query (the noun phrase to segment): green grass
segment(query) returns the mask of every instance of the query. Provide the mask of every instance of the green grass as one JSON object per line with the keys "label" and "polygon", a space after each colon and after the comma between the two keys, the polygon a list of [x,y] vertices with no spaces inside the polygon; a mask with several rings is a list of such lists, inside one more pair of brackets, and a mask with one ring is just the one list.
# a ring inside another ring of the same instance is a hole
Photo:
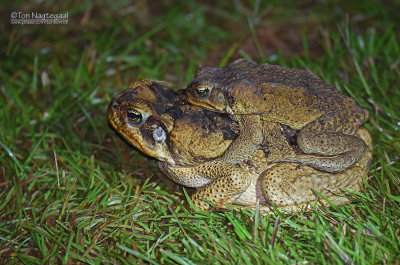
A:
{"label": "green grass", "polygon": [[[56,4],[50,1],[28,3],[16,2],[2,3],[3,22],[0,31],[0,264],[75,264],[79,262],[87,264],[275,264],[311,263],[324,264],[398,264],[400,257],[400,180],[399,176],[400,134],[400,33],[396,1],[334,1],[324,2],[290,1],[283,5],[280,1],[230,1],[209,5],[188,1],[184,5],[176,1],[149,4],[143,0],[130,4],[122,0],[112,7],[105,2]],[[139,77],[157,78],[171,82],[176,89],[184,88],[199,65],[222,65],[244,55],[257,61],[307,68],[348,95],[370,111],[371,117],[365,125],[374,137],[374,155],[370,175],[362,192],[354,195],[353,203],[345,206],[316,209],[310,213],[295,215],[278,214],[263,217],[247,210],[239,212],[196,212],[183,207],[184,196],[181,189],[166,179],[156,170],[154,161],[133,150],[112,131],[106,120],[106,108],[112,97],[127,87],[130,80]],[[43,11],[53,13],[70,12],[68,25],[11,25],[8,20],[12,11]]]}

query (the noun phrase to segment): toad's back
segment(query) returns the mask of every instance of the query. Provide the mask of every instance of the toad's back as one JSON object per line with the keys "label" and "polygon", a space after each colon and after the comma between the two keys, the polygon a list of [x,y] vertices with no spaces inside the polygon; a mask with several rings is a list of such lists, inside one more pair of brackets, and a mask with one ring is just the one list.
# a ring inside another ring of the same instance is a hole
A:
{"label": "toad's back", "polygon": [[[356,104],[355,100],[339,92],[335,87],[331,86],[315,77],[310,73],[304,70],[300,69],[287,68],[282,66],[266,64],[249,66],[247,61],[247,65],[234,65],[231,67],[219,69],[222,73],[217,75],[213,74],[213,78],[219,79],[217,82],[221,84],[226,83],[225,88],[229,98],[240,99],[241,105],[235,106],[237,113],[248,114],[253,111],[254,114],[260,114],[262,119],[274,122],[285,124],[295,129],[300,129],[306,124],[317,119],[324,114],[330,112],[348,112],[350,116],[365,117],[360,119],[364,121],[367,117],[366,111]],[[254,85],[257,89],[246,89],[244,81],[248,81]],[[260,93],[263,95],[254,96],[255,93]],[[236,86],[238,89],[231,89]]]}

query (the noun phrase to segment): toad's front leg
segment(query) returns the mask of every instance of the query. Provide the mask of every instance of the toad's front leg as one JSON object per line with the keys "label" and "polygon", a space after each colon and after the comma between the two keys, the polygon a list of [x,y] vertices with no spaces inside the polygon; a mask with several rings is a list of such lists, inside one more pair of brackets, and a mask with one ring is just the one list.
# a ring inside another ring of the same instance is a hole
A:
{"label": "toad's front leg", "polygon": [[247,159],[259,146],[263,140],[263,125],[261,119],[259,115],[236,115],[235,118],[239,121],[240,127],[240,133],[238,137],[232,142],[224,153],[221,157],[216,159],[217,160],[231,164],[237,164]]}
{"label": "toad's front leg", "polygon": [[169,165],[164,163],[160,167],[171,179],[178,183],[189,187],[200,188],[190,197],[196,206],[203,210],[209,210],[209,205],[207,202],[215,203],[217,207],[221,207],[232,202],[244,192],[256,176],[248,170],[241,167],[218,161],[211,161],[198,166],[188,167],[167,166]]}

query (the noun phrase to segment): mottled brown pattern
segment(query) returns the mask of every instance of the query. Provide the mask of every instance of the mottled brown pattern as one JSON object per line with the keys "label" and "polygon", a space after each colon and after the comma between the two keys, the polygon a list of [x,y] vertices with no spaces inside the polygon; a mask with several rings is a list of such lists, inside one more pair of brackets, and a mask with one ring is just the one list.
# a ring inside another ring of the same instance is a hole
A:
{"label": "mottled brown pattern", "polygon": [[288,68],[276,65],[264,64],[260,65],[245,59],[238,59],[224,68],[201,67],[187,89],[189,103],[220,112],[232,114],[238,120],[240,127],[240,134],[220,160],[234,164],[244,159],[258,147],[262,140],[253,132],[258,132],[262,129],[262,125],[255,117],[265,121],[283,124],[295,130],[299,130],[297,138],[297,144],[303,153],[316,155],[283,159],[278,162],[296,162],[329,172],[338,172],[347,169],[362,158],[366,149],[365,142],[353,135],[360,125],[368,119],[368,111],[358,106],[353,99],[342,94],[335,88],[318,79],[305,70]]}
{"label": "mottled brown pattern", "polygon": [[[263,139],[260,146],[244,161],[236,166],[219,159],[229,147],[230,143],[238,137],[239,125],[227,115],[208,111],[199,107],[188,105],[186,101],[185,90],[175,94],[154,81],[142,79],[132,83],[130,88],[116,96],[110,104],[108,115],[111,124],[127,141],[146,154],[159,160],[158,164],[161,170],[174,181],[182,185],[199,189],[192,196],[193,202],[202,209],[209,209],[207,201],[214,202],[219,208],[231,203],[252,207],[259,203],[263,212],[269,212],[271,203],[281,209],[300,210],[317,199],[310,190],[314,189],[323,194],[328,198],[344,204],[347,200],[337,196],[345,188],[357,189],[362,176],[367,177],[372,152],[368,149],[362,160],[352,167],[337,174],[322,172],[306,166],[300,168],[294,163],[273,163],[275,159],[297,157],[296,137],[298,132],[282,124],[262,121],[262,131]],[[145,118],[140,124],[130,124],[126,111],[133,108],[142,113]],[[364,129],[358,129],[357,134],[364,133],[361,137],[372,148],[368,132]],[[165,132],[165,138],[155,138],[154,131]]]}

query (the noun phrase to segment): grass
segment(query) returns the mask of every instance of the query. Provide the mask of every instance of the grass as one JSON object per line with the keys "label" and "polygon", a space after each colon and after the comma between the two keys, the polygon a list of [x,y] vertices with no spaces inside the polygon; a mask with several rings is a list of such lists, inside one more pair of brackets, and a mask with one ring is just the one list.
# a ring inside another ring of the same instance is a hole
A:
{"label": "grass", "polygon": [[[130,4],[122,0],[110,7],[107,1],[57,4],[51,1],[26,3],[2,2],[0,70],[0,264],[7,264],[172,264],[307,264],[398,264],[400,257],[400,194],[399,190],[400,118],[399,18],[396,12],[396,2],[363,1],[297,2],[264,1],[232,1],[215,4],[200,4],[192,0],[182,4],[177,1],[155,2],[151,5],[143,0]],[[257,61],[307,68],[329,83],[355,98],[359,104],[370,111],[371,117],[365,125],[374,137],[374,156],[369,177],[362,192],[353,196],[353,203],[345,206],[316,209],[310,213],[295,215],[276,214],[264,217],[245,209],[239,212],[196,212],[183,207],[184,196],[181,189],[163,177],[155,168],[154,161],[127,146],[108,126],[105,113],[108,104],[113,96],[127,87],[130,80],[139,77],[157,78],[171,82],[176,89],[184,88],[199,65],[222,65],[243,55]],[[69,23],[65,25],[10,25],[9,19],[11,11],[69,13]]]}

